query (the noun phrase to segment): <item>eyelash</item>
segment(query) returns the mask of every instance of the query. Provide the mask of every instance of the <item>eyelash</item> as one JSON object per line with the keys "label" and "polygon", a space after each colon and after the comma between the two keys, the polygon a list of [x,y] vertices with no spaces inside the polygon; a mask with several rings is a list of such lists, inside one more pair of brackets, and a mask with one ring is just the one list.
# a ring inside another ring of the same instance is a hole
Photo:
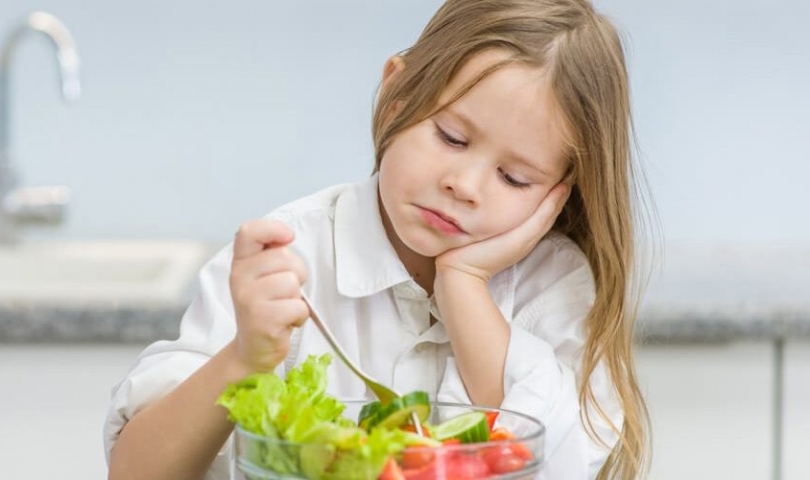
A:
{"label": "eyelash", "polygon": [[[463,147],[467,146],[467,143],[452,136],[437,125],[437,132],[440,138],[447,144],[452,147]],[[501,168],[499,168],[498,172],[505,183],[511,187],[520,188],[526,188],[530,186],[530,184],[518,181]]]}
{"label": "eyelash", "polygon": [[467,142],[458,139],[452,136],[445,131],[440,127],[437,126],[437,131],[441,139],[446,143],[451,146],[456,147],[463,147],[467,146]]}
{"label": "eyelash", "polygon": [[520,188],[527,188],[531,184],[518,181],[513,177],[503,170],[504,169],[499,168],[498,170],[500,175],[507,184],[513,187]]}

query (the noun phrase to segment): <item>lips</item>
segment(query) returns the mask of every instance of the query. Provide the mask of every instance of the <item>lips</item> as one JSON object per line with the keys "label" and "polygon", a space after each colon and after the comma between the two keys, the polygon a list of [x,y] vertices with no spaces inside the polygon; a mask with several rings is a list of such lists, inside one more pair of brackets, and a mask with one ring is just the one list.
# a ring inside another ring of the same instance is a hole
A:
{"label": "lips", "polygon": [[418,206],[420,215],[427,224],[443,233],[453,235],[463,234],[466,233],[455,219],[438,211]]}

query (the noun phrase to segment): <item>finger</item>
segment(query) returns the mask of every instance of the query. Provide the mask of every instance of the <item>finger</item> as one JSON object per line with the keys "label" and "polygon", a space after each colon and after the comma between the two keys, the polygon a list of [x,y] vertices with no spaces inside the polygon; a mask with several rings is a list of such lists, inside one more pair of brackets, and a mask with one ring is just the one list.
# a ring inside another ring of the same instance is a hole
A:
{"label": "finger", "polygon": [[302,299],[298,298],[299,299],[286,299],[275,301],[273,303],[273,310],[281,321],[280,323],[289,328],[293,328],[302,324],[306,321],[309,316],[309,310],[306,304]]}
{"label": "finger", "polygon": [[556,218],[556,217],[562,209],[570,195],[571,187],[565,183],[561,182],[552,188],[541,202],[536,212],[536,216],[548,217],[550,216]]}
{"label": "finger", "polygon": [[284,271],[293,271],[299,278],[303,284],[307,277],[307,269],[302,259],[294,252],[290,248],[284,247],[275,247],[267,249],[252,256],[233,260],[232,274],[239,277],[256,278]]}
{"label": "finger", "polygon": [[527,223],[532,225],[531,229],[539,233],[541,237],[546,234],[554,223],[561,212],[570,194],[570,187],[562,182],[554,186],[540,203],[532,216]]}
{"label": "finger", "polygon": [[285,245],[291,242],[294,238],[294,232],[281,221],[262,218],[264,219],[253,220],[242,224],[237,232],[234,242],[234,259],[239,259],[254,255],[271,246]]}
{"label": "finger", "polygon": [[307,310],[304,315],[299,318],[299,320],[291,324],[292,327],[298,328],[302,327],[309,318],[310,317],[309,308],[304,305],[307,309]]}
{"label": "finger", "polygon": [[544,201],[549,201],[555,213],[554,218],[561,212],[569,197],[573,186],[565,182],[561,182],[553,187]]}
{"label": "finger", "polygon": [[254,298],[267,299],[295,299],[301,297],[301,281],[296,273],[289,271],[284,271],[261,277],[251,282],[246,289],[246,295],[250,295]]}
{"label": "finger", "polygon": [[563,178],[560,182],[572,188],[575,183],[575,170],[573,167],[569,168],[567,172]]}
{"label": "finger", "polygon": [[250,335],[277,338],[284,335],[289,335],[289,330],[304,323],[309,315],[309,311],[302,299],[281,299],[255,303],[250,310],[249,321],[242,321],[238,319],[240,332]]}
{"label": "finger", "polygon": [[293,299],[300,298],[300,284],[297,277],[291,272],[280,272],[257,279],[252,279],[245,281],[232,280],[231,293],[234,305],[237,310],[244,312],[249,312],[256,306],[268,301],[284,299]]}

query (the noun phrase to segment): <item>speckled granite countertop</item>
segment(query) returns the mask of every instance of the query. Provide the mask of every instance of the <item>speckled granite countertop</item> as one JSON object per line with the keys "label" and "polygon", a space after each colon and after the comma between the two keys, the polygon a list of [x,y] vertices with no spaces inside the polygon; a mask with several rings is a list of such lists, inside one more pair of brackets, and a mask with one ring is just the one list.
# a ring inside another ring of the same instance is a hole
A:
{"label": "speckled granite countertop", "polygon": [[[641,310],[637,327],[639,341],[646,343],[716,342],[741,340],[810,339],[810,246],[793,244],[757,246],[713,245],[680,245],[666,248],[661,266],[653,275]],[[115,305],[37,305],[0,303],[0,342],[11,343],[42,342],[148,343],[155,340],[177,338],[179,323],[186,305],[152,305],[139,307]]]}

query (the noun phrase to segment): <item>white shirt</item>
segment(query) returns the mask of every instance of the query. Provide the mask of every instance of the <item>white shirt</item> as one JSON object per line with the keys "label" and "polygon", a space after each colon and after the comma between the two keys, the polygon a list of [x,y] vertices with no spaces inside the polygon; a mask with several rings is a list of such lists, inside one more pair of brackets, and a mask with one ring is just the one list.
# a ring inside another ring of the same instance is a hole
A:
{"label": "white shirt", "polygon": [[[303,288],[348,354],[370,375],[401,393],[422,389],[440,401],[470,403],[452,355],[449,339],[434,301],[410,276],[387,239],[380,217],[375,176],[356,184],[335,186],[285,205],[267,216],[284,222],[297,232],[293,247],[308,266],[308,279]],[[577,384],[585,335],[584,320],[594,300],[594,280],[586,258],[570,238],[551,232],[519,263],[493,276],[487,287],[511,329],[504,374],[504,398],[501,408],[519,411],[539,419],[546,427],[544,464],[537,479],[594,479],[610,451],[589,437],[580,420]],[[213,257],[199,273],[199,293],[183,317],[177,341],[158,341],[145,349],[123,381],[114,388],[104,431],[107,457],[125,423],[144,407],[173,389],[235,337],[236,330],[228,280],[232,255],[232,244]],[[337,358],[329,368],[328,391],[341,400],[373,399],[363,384]],[[332,352],[313,324],[307,322],[293,339],[290,358],[276,370],[280,375],[310,354]],[[598,367],[590,380],[601,406],[617,427],[622,425],[623,414],[604,367]],[[219,480],[229,478],[230,440],[223,448],[205,478]],[[595,429],[610,447],[617,441],[617,435],[594,413]],[[430,315],[439,320],[431,326]]]}

